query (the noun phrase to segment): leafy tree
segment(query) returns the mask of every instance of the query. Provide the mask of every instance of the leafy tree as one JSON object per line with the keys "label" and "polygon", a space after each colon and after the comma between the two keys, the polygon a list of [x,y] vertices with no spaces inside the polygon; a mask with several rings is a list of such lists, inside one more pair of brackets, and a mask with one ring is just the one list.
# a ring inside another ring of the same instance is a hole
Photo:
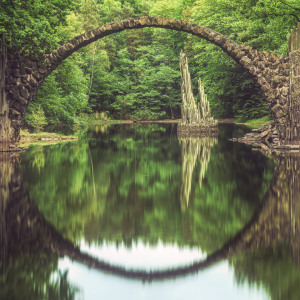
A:
{"label": "leafy tree", "polygon": [[43,110],[41,106],[40,105],[35,108],[35,109],[28,117],[27,115],[28,124],[36,128],[37,132],[39,133],[47,123],[45,115]]}
{"label": "leafy tree", "polygon": [[63,24],[66,24],[66,17],[70,12],[76,8],[76,0],[47,0],[43,1],[39,0],[0,0],[0,34],[4,40],[8,45],[23,49],[27,53],[41,49],[41,51],[49,50],[53,50],[57,47],[57,43],[59,40],[57,33],[57,27]]}

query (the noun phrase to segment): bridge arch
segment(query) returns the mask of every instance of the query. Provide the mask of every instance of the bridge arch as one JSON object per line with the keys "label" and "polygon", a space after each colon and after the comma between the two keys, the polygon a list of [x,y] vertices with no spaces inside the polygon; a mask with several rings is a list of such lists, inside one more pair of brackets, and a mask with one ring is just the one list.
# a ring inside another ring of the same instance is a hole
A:
{"label": "bridge arch", "polygon": [[124,20],[99,27],[73,38],[65,43],[51,54],[44,54],[41,60],[35,60],[28,57],[22,57],[18,51],[9,50],[8,57],[6,64],[6,77],[5,86],[7,105],[2,111],[6,111],[7,121],[1,125],[7,128],[7,135],[5,139],[13,142],[18,141],[21,122],[24,116],[29,103],[46,77],[65,59],[79,49],[91,43],[108,35],[125,30],[148,27],[156,27],[186,32],[207,40],[219,47],[239,64],[243,67],[245,71],[251,74],[256,82],[260,87],[263,95],[269,107],[277,128],[278,128],[282,138],[285,133],[285,127],[281,130],[280,125],[285,123],[284,115],[288,113],[289,75],[289,57],[279,57],[275,54],[262,51],[253,50],[250,46],[240,45],[223,35],[205,27],[197,25],[187,21],[160,17],[143,16],[138,18]]}

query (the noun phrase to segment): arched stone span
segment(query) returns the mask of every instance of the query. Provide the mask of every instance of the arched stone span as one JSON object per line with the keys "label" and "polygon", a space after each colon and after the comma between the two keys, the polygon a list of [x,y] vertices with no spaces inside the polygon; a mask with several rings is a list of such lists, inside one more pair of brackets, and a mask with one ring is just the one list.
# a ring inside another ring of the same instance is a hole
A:
{"label": "arched stone span", "polygon": [[284,144],[286,127],[284,126],[285,120],[284,116],[288,113],[289,77],[289,57],[278,57],[275,53],[270,54],[265,51],[260,52],[249,47],[251,46],[239,45],[225,36],[208,28],[191,23],[186,21],[160,17],[143,16],[139,18],[124,20],[115,23],[104,25],[78,36],[65,43],[55,51],[49,54],[44,54],[41,60],[28,59],[30,57],[22,57],[18,51],[9,50],[7,55],[5,83],[6,100],[2,109],[3,115],[6,116],[6,120],[0,120],[0,124],[4,130],[0,131],[0,139],[14,142],[18,141],[21,122],[25,114],[27,106],[43,81],[60,63],[74,52],[83,47],[95,41],[108,35],[128,29],[133,29],[147,27],[156,27],[169,29],[186,32],[199,37],[205,39],[218,46],[238,63],[249,73],[253,75],[254,79],[260,87],[275,121],[276,126],[280,133],[280,138]]}

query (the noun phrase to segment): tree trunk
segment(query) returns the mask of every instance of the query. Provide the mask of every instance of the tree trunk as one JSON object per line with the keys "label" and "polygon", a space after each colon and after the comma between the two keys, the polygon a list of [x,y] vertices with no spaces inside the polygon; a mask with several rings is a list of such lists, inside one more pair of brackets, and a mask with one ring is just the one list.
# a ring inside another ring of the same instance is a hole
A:
{"label": "tree trunk", "polygon": [[10,140],[10,133],[9,110],[9,106],[7,100],[6,102],[5,87],[5,69],[7,57],[7,50],[5,44],[4,46],[2,42],[3,40],[3,36],[0,40],[0,152],[6,149],[8,149],[8,145]]}
{"label": "tree trunk", "polygon": [[94,67],[95,61],[95,57],[96,47],[94,42],[94,50],[93,55],[92,68],[91,81],[89,91],[88,97],[89,95],[90,97],[90,93],[92,88],[93,79]]}

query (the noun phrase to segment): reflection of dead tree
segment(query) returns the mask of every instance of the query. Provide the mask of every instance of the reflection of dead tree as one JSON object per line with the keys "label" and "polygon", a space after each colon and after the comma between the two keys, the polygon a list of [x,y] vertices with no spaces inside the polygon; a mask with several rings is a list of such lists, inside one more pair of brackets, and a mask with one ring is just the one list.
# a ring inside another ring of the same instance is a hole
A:
{"label": "reflection of dead tree", "polygon": [[179,137],[179,141],[181,145],[182,166],[181,189],[180,201],[182,210],[185,210],[188,206],[191,189],[193,172],[198,160],[201,164],[200,166],[199,183],[200,187],[201,187],[204,176],[207,169],[210,158],[211,149],[218,141],[216,137]]}

